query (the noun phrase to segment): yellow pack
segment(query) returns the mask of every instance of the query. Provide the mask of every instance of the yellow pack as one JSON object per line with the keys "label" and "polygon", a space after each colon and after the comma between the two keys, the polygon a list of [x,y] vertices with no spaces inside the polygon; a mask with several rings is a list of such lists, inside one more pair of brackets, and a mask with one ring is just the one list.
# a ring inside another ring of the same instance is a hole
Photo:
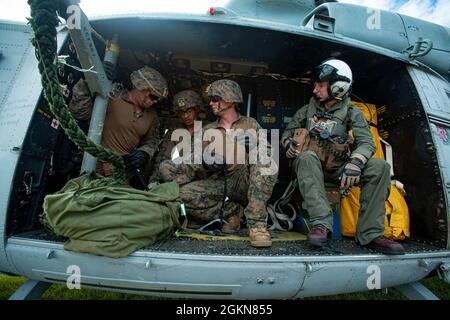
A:
{"label": "yellow pack", "polygon": [[[375,158],[378,158],[385,159],[383,150],[379,135],[378,130],[376,127],[370,126],[370,130],[371,130],[376,148],[376,150],[373,156],[371,157]],[[351,131],[350,129],[349,134],[352,135],[352,130]]]}
{"label": "yellow pack", "polygon": [[[395,184],[391,186],[391,191],[387,201],[385,203],[386,211],[384,235],[389,238],[395,240],[402,240],[410,236],[409,227],[409,210],[405,200],[399,188]],[[361,191],[359,187],[354,187],[346,197],[341,199],[340,205],[341,231],[342,235],[351,237],[355,235],[357,222],[360,206],[359,199]]]}
{"label": "yellow pack", "polygon": [[385,236],[391,239],[402,240],[410,236],[409,227],[410,222],[409,217],[409,210],[405,200],[400,189],[396,185],[392,185],[390,194],[388,199],[385,204],[386,206],[385,231],[384,232]]}
{"label": "yellow pack", "polygon": [[377,126],[377,110],[375,105],[373,104],[368,103],[364,104],[359,102],[351,101],[351,104],[359,108],[363,113],[367,121],[368,121]]}
{"label": "yellow pack", "polygon": [[[391,239],[402,240],[409,236],[409,210],[402,192],[402,187],[393,182],[390,194],[385,204],[386,208],[385,227],[384,235]],[[356,228],[360,205],[359,201],[360,195],[360,188],[355,186],[346,197],[341,198],[340,205],[341,229],[342,236],[354,236],[356,232]],[[367,104],[368,107],[361,103],[352,102],[352,104],[361,109],[366,119],[376,125],[377,124],[376,109],[375,105]],[[385,158],[378,131],[376,127],[370,126],[371,131],[373,135],[376,151],[373,157],[378,158],[385,159]]]}

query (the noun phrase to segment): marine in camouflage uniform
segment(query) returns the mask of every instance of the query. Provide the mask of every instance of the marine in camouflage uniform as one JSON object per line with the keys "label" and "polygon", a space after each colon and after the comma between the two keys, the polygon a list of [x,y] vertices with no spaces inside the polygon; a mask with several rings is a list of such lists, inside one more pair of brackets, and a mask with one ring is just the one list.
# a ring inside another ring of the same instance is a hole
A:
{"label": "marine in camouflage uniform", "polygon": [[[108,105],[105,120],[101,144],[123,156],[127,167],[127,177],[132,177],[137,169],[143,172],[156,151],[160,142],[159,129],[159,120],[156,112],[151,106],[167,97],[168,91],[167,81],[159,72],[146,66],[131,73],[130,78],[133,87],[130,91],[122,90],[114,93],[110,99]],[[74,87],[72,99],[69,104],[69,108],[76,119],[85,121],[90,119],[93,105],[93,99],[85,81],[81,79]],[[106,176],[112,175],[111,165],[107,163],[99,163],[98,168],[100,172]]]}
{"label": "marine in camouflage uniform", "polygon": [[[228,199],[225,203],[223,212],[224,218],[227,222],[223,227],[224,232],[231,233],[240,229],[240,217],[245,214],[249,230],[251,245],[257,247],[267,247],[271,245],[270,235],[267,229],[267,220],[268,216],[266,204],[270,197],[277,178],[278,171],[277,167],[268,174],[263,170],[268,168],[269,159],[262,163],[258,162],[254,164],[248,162],[248,154],[246,149],[244,163],[236,162],[237,154],[237,144],[233,145],[231,150],[229,144],[223,144],[222,156],[231,153],[234,163],[226,162],[227,173],[219,170],[211,174],[208,178],[192,182],[181,187],[180,196],[184,202],[190,219],[203,224],[219,218],[224,198],[225,174],[227,174],[227,194]],[[210,105],[214,114],[220,118],[204,128],[204,135],[210,129],[214,129],[222,135],[225,142],[229,133],[228,129],[241,129],[245,131],[251,128],[256,135],[261,128],[257,121],[252,118],[242,116],[237,113],[235,106],[243,101],[241,89],[236,82],[229,80],[219,80],[212,83],[208,88],[207,93],[210,98]],[[270,153],[270,146],[265,138],[260,137],[258,143],[265,145]],[[235,142],[244,143],[238,136],[234,136]],[[253,137],[255,142],[258,137]]]}
{"label": "marine in camouflage uniform", "polygon": [[[312,228],[308,235],[309,241],[315,245],[321,245],[327,240],[327,236],[332,228],[332,211],[328,202],[324,185],[325,181],[339,184],[342,192],[359,183],[361,190],[360,202],[361,206],[357,226],[356,239],[359,244],[373,248],[387,254],[400,254],[404,253],[402,246],[384,237],[385,203],[390,191],[390,166],[383,159],[371,158],[376,150],[369,125],[361,111],[356,107],[352,107],[347,93],[350,88],[352,75],[349,67],[341,60],[330,60],[319,66],[314,89],[314,96],[307,105],[298,110],[288,125],[282,136],[281,143],[285,148],[287,157],[293,159],[292,166],[293,173],[298,182],[298,187],[304,200],[303,205],[307,211]],[[321,145],[315,149],[306,149],[299,152],[299,141],[293,140],[296,130],[307,128],[309,135]],[[351,151],[347,158],[343,156],[335,158],[331,164],[323,161],[334,152],[340,153],[342,149],[338,144],[344,144],[349,138],[347,131],[351,129],[354,140]]]}
{"label": "marine in camouflage uniform", "polygon": [[[174,181],[181,185],[188,183],[196,179],[200,179],[205,177],[205,171],[202,166],[194,163],[194,121],[201,121],[200,115],[204,110],[204,104],[199,94],[193,90],[184,90],[174,95],[174,107],[182,123],[166,133],[157,156],[156,164],[158,165],[159,170],[156,170],[152,180],[160,180],[164,182]],[[184,152],[190,152],[190,163],[184,163],[176,164],[172,159],[172,154],[179,141],[172,141],[171,137],[173,132],[178,129],[183,129],[188,132],[190,141],[190,150],[179,150],[180,157],[184,157]],[[202,133],[200,126],[198,134],[201,140]]]}

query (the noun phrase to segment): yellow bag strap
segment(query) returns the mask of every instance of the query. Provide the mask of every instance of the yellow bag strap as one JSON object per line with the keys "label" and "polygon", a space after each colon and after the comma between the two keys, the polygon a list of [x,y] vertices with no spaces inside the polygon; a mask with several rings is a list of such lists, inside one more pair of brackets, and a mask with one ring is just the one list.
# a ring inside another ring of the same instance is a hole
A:
{"label": "yellow bag strap", "polygon": [[396,186],[399,191],[403,197],[406,196],[406,191],[405,191],[403,183],[399,182],[401,181],[396,180],[392,180],[391,183],[391,185]]}

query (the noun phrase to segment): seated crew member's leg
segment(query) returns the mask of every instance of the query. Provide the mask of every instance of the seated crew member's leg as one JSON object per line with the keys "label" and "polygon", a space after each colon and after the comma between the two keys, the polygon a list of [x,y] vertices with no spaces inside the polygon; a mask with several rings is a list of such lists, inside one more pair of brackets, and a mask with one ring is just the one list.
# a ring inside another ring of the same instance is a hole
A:
{"label": "seated crew member's leg", "polygon": [[399,244],[384,237],[384,226],[386,209],[385,204],[390,192],[390,167],[388,163],[382,159],[370,158],[362,172],[361,179],[360,211],[357,225],[356,236],[357,241],[362,245],[367,245],[371,248],[386,254],[404,254],[404,248]]}
{"label": "seated crew member's leg", "polygon": [[[195,181],[181,186],[180,191],[180,196],[185,205],[187,214],[195,219],[195,220],[205,224],[215,219],[219,218],[223,201],[224,189],[224,183],[223,179],[215,177],[209,177],[211,178]],[[224,220],[239,212],[239,204],[231,201],[227,201],[224,208]]]}
{"label": "seated crew member's leg", "polygon": [[181,185],[186,184],[195,180],[195,172],[191,166],[187,164],[176,164],[171,160],[165,160],[161,162],[159,167],[160,177],[162,181],[167,182],[173,181]]}
{"label": "seated crew member's leg", "polygon": [[293,168],[297,176],[300,192],[304,200],[303,204],[308,213],[312,228],[308,236],[310,242],[319,244],[326,241],[329,231],[332,230],[332,212],[327,199],[324,183],[324,175],[320,160],[314,152],[310,151],[304,151],[293,163]]}
{"label": "seated crew member's leg", "polygon": [[250,172],[248,178],[248,189],[247,191],[248,203],[244,211],[249,229],[249,233],[251,245],[255,247],[270,247],[272,244],[271,236],[267,228],[268,213],[266,208],[267,202],[271,197],[274,186],[277,181],[277,175],[278,171],[272,174],[265,175],[263,172],[264,166],[256,165],[250,168]]}
{"label": "seated crew member's leg", "polygon": [[267,227],[267,223],[268,213],[266,207],[267,202],[270,198],[274,187],[277,181],[277,175],[262,175],[261,168],[257,168],[255,172],[251,172],[248,177],[248,181],[246,184],[247,188],[242,188],[245,194],[247,194],[248,204],[245,209],[245,214],[249,227]]}
{"label": "seated crew member's leg", "polygon": [[361,189],[360,202],[360,211],[357,226],[356,238],[360,244],[365,245],[375,238],[384,235],[385,207],[385,202],[389,196],[390,188],[390,167],[384,160],[380,159],[370,158],[362,172],[360,185]]}
{"label": "seated crew member's leg", "polygon": [[247,195],[249,179],[249,175],[248,171],[244,165],[235,171],[228,174],[227,181],[227,195],[230,201],[239,205],[234,212],[230,212],[230,214],[225,220],[226,222],[223,226],[222,231],[226,233],[233,233],[240,230],[241,226],[241,219],[244,215],[244,208],[248,203]]}

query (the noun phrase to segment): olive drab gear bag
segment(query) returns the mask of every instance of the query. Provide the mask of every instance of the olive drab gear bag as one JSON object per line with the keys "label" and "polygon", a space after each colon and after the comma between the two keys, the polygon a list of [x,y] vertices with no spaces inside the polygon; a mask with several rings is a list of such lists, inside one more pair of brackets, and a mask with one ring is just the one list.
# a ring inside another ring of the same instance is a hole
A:
{"label": "olive drab gear bag", "polygon": [[174,182],[164,183],[147,192],[138,190],[124,185],[90,187],[91,183],[102,177],[94,173],[89,173],[68,181],[62,190],[56,193],[45,197],[43,206],[44,210],[43,222],[58,235],[69,238],[63,247],[67,250],[88,253],[115,258],[124,257],[139,249],[147,246],[172,235],[180,226],[179,217],[181,202],[179,195],[179,186]]}

